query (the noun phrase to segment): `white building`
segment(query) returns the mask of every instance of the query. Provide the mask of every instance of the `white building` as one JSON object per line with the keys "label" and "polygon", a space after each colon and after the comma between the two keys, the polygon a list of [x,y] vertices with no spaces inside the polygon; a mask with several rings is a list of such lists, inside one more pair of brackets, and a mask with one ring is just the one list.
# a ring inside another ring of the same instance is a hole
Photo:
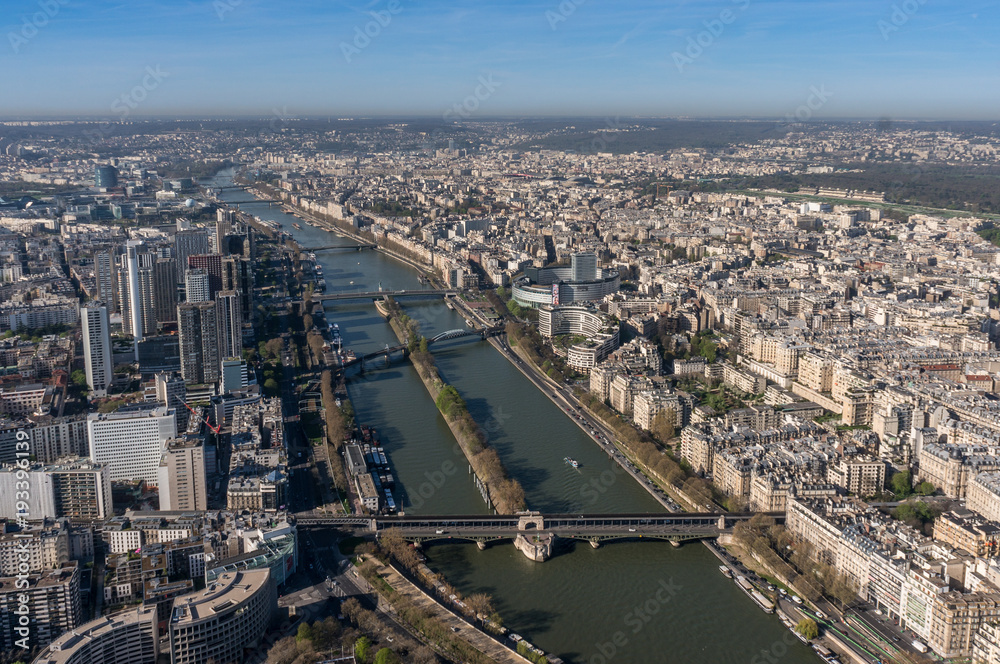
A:
{"label": "white building", "polygon": [[99,303],[91,303],[82,309],[82,328],[86,377],[88,386],[92,396],[103,397],[107,395],[107,391],[113,380],[113,368],[109,320],[106,306]]}
{"label": "white building", "polygon": [[91,460],[108,465],[111,480],[144,480],[152,486],[158,482],[157,471],[166,441],[177,436],[175,411],[158,405],[143,405],[120,409],[112,413],[93,413],[88,416],[88,436]]}

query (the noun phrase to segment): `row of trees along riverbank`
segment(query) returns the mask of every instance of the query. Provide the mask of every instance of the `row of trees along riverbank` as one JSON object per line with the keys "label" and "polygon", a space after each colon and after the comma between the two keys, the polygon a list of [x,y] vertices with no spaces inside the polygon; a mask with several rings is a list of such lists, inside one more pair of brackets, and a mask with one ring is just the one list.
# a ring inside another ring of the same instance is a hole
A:
{"label": "row of trees along riverbank", "polygon": [[386,297],[385,308],[389,314],[389,322],[400,341],[408,344],[409,356],[421,379],[457,440],[477,476],[487,486],[490,498],[499,513],[510,514],[526,509],[525,495],[520,483],[509,477],[495,449],[488,445],[486,434],[470,414],[464,401],[456,389],[442,380],[437,370],[434,359],[428,350],[427,339],[419,334],[419,323],[405,314],[393,298]]}

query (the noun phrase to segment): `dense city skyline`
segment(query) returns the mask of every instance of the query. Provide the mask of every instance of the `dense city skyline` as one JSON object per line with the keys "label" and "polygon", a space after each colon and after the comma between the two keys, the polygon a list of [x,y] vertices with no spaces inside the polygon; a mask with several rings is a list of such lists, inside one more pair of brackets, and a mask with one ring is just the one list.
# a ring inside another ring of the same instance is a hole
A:
{"label": "dense city skyline", "polygon": [[621,114],[626,116],[783,117],[807,104],[809,119],[880,118],[993,119],[999,98],[996,48],[991,48],[997,14],[988,3],[753,2],[746,0],[700,3],[633,2],[608,6],[589,1],[490,4],[429,2],[415,7],[401,0],[336,5],[302,2],[274,5],[248,0],[215,0],[178,5],[151,1],[108,7],[96,2],[24,2],[17,0],[4,23],[2,86],[20,92],[7,99],[0,112],[8,117],[89,115],[136,118],[157,115],[288,115],[443,116],[458,103],[468,110],[445,119],[527,116]]}

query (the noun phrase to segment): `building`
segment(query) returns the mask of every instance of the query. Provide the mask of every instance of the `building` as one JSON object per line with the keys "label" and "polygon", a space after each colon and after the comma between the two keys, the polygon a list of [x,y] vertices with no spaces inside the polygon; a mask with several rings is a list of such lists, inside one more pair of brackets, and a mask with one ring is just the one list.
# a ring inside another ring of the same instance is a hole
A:
{"label": "building", "polygon": [[139,240],[129,240],[126,245],[123,268],[119,272],[119,286],[122,296],[123,329],[134,337],[136,343],[148,335],[156,335],[156,321],[154,305],[153,265],[155,254],[145,251],[145,244]]}
{"label": "building", "polygon": [[885,487],[886,466],[885,462],[877,459],[858,457],[846,458],[842,457],[828,467],[827,474],[828,481],[846,490],[848,493],[862,497],[869,497],[881,492]]}
{"label": "building", "polygon": [[165,324],[175,323],[177,314],[177,303],[176,260],[172,258],[157,258],[153,265],[153,281],[154,291],[153,295],[154,313],[158,327],[162,328]]}
{"label": "building", "polygon": [[168,440],[157,472],[160,503],[160,511],[199,511],[208,509],[205,450],[203,438],[195,436]]}
{"label": "building", "polygon": [[41,652],[32,664],[156,664],[159,653],[157,630],[157,611],[155,606],[141,606],[96,619],[63,634]]}
{"label": "building", "polygon": [[88,416],[88,435],[91,460],[108,466],[111,480],[145,480],[147,484],[156,485],[158,478],[157,471],[166,441],[177,436],[175,410],[153,404],[123,408],[111,413],[93,413]]}
{"label": "building", "polygon": [[15,576],[23,570],[22,564],[27,564],[28,572],[39,572],[59,568],[70,560],[70,529],[67,520],[33,522],[18,532],[4,532],[0,528],[0,577]]}
{"label": "building", "polygon": [[567,267],[536,268],[531,266],[525,269],[523,276],[514,281],[512,292],[513,299],[521,306],[536,308],[544,305],[555,306],[602,300],[605,296],[617,293],[620,288],[620,274],[616,271],[598,269],[596,254],[585,252],[571,255],[571,265]]}
{"label": "building", "polygon": [[181,365],[181,373],[186,383],[191,384],[215,383],[220,379],[221,357],[218,342],[218,322],[216,305],[214,301],[179,304],[178,312]]}
{"label": "building", "polygon": [[244,651],[258,646],[270,625],[277,606],[276,588],[268,569],[257,569],[222,573],[204,590],[174,599],[172,614],[168,628],[172,664],[200,664],[210,661],[222,663],[244,661]]}
{"label": "building", "polygon": [[[58,637],[80,625],[84,614],[81,605],[80,581],[81,575],[76,563],[72,562],[53,570],[19,577],[15,576],[0,578],[0,650],[10,653],[22,648],[27,649],[46,646]],[[17,627],[27,627],[26,637],[16,631]],[[22,616],[27,619],[27,624],[22,623]]]}
{"label": "building", "polygon": [[211,299],[210,279],[208,273],[202,269],[188,269],[184,277],[185,289],[185,301],[189,303],[203,302]]}
{"label": "building", "polygon": [[993,558],[1000,554],[1000,524],[986,519],[968,510],[953,510],[942,514],[934,522],[934,539],[944,542],[957,549],[961,549],[981,558]]}
{"label": "building", "polygon": [[213,254],[205,253],[188,256],[188,269],[203,269],[209,276],[210,299],[214,299],[216,293],[222,289],[223,272],[222,271],[222,256],[219,254]]}
{"label": "building", "polygon": [[95,300],[105,303],[111,309],[117,311],[117,270],[118,254],[114,249],[99,251],[94,254],[94,266],[96,286]]}
{"label": "building", "polygon": [[216,295],[219,358],[241,358],[243,349],[242,338],[243,316],[240,295],[234,291],[219,291]]}
{"label": "building", "polygon": [[93,397],[105,397],[114,379],[113,370],[110,326],[107,307],[100,303],[91,303],[83,308],[81,313],[85,368],[87,383]]}
{"label": "building", "polygon": [[118,170],[114,165],[99,165],[95,167],[95,187],[99,189],[110,189],[118,186]]}
{"label": "building", "polygon": [[186,396],[186,386],[183,378],[174,373],[160,372],[155,375],[154,379],[155,401],[165,407],[174,409],[177,422],[177,429],[178,433],[187,431],[189,417],[189,410],[185,404]]}
{"label": "building", "polygon": [[966,508],[976,513],[991,521],[1000,521],[1000,472],[984,472],[976,475],[968,485]]}
{"label": "building", "polygon": [[557,347],[556,352],[565,353],[569,365],[577,369],[588,373],[620,346],[619,327],[613,320],[594,307],[578,305],[579,306],[542,306],[539,310],[539,331],[542,337],[549,339],[564,335],[581,335],[587,337],[584,341],[573,344],[564,350]]}
{"label": "building", "polygon": [[53,463],[60,459],[67,457],[89,456],[89,448],[87,434],[87,418],[86,413],[72,416],[54,417],[50,416],[32,417],[33,425],[29,428],[31,451],[38,463]]}
{"label": "building", "polygon": [[176,260],[176,283],[185,283],[185,273],[189,267],[188,258],[193,255],[202,255],[210,253],[210,244],[208,232],[201,229],[180,230],[175,234],[174,253]]}
{"label": "building", "polygon": [[88,459],[67,459],[61,463],[50,465],[33,465],[28,468],[9,466],[0,468],[0,518],[15,518],[18,512],[17,508],[26,493],[27,514],[33,519],[50,518],[64,518],[87,521],[102,521],[113,515],[110,481],[108,467],[93,463]]}

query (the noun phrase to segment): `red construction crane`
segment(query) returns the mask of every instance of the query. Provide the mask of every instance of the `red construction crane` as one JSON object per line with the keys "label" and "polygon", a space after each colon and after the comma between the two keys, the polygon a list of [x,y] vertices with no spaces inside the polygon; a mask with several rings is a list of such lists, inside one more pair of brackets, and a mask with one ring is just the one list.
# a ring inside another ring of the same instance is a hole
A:
{"label": "red construction crane", "polygon": [[[221,426],[213,426],[210,421],[208,417],[204,417],[204,423],[218,436],[221,429]],[[183,404],[192,414],[196,416],[201,416],[192,407],[185,402],[178,396],[175,395],[175,398]]]}

